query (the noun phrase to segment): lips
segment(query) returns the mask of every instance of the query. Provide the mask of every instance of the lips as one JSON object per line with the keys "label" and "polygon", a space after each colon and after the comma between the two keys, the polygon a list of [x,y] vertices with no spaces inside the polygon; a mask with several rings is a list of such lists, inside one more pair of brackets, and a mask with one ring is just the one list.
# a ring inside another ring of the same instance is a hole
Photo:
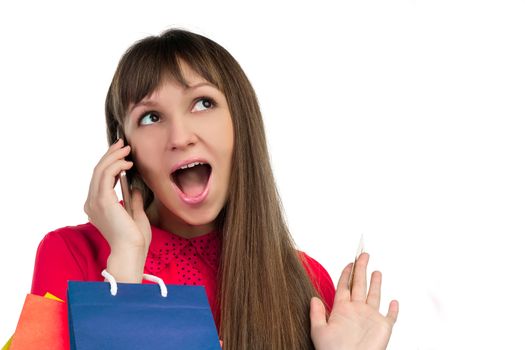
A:
{"label": "lips", "polygon": [[200,159],[190,159],[179,163],[173,167],[174,171],[171,172],[171,178],[175,188],[182,201],[188,204],[197,204],[203,202],[209,191],[209,187],[212,174],[212,167],[206,160]]}

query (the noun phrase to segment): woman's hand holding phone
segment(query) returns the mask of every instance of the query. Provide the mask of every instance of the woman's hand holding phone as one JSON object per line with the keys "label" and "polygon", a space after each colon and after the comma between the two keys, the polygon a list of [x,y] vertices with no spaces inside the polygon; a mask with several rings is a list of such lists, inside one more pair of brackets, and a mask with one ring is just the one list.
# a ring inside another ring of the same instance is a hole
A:
{"label": "woman's hand holding phone", "polygon": [[102,234],[110,245],[111,251],[107,264],[107,270],[115,277],[118,282],[139,283],[141,282],[146,257],[151,240],[151,226],[143,208],[143,199],[139,191],[134,189],[131,195],[131,203],[132,215],[130,215],[120,203],[114,189],[117,177],[121,171],[130,169],[134,164],[124,159],[131,151],[130,146],[124,146],[123,140],[121,138],[111,146],[98,163],[94,170],[90,185],[88,196],[84,206],[84,210],[88,216],[89,220]]}

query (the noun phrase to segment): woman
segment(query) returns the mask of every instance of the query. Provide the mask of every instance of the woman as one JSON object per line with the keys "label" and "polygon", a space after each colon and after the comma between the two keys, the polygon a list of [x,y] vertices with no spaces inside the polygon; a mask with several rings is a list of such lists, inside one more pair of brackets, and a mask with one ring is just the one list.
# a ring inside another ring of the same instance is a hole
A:
{"label": "woman", "polygon": [[[207,38],[182,30],[169,30],[158,37],[148,37],[134,44],[122,57],[108,92],[106,103],[107,138],[111,146],[95,168],[84,209],[91,223],[60,229],[48,234],[39,247],[33,283],[33,293],[41,294],[49,291],[64,297],[67,280],[101,280],[100,271],[105,268],[120,282],[141,283],[143,272],[153,273],[170,283],[200,284],[205,286],[219,332],[225,349],[313,349],[376,349],[385,349],[397,314],[397,302],[392,302],[385,318],[379,313],[380,273],[373,274],[367,298],[366,267],[369,255],[363,253],[356,265],[354,288],[349,289],[350,264],[343,272],[336,292],[329,276],[321,265],[304,253],[296,251],[282,215],[280,203],[270,166],[262,119],[254,91],[240,66],[226,50]],[[114,190],[116,176],[126,170],[132,186],[132,215],[128,214],[118,200]]]}

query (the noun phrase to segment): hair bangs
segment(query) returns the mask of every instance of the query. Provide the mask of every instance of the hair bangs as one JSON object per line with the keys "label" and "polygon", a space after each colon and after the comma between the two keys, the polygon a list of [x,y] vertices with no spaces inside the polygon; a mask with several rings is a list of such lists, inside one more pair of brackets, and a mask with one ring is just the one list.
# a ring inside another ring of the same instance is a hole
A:
{"label": "hair bangs", "polygon": [[113,84],[114,110],[117,118],[122,126],[130,106],[139,102],[146,97],[150,95],[161,85],[163,80],[169,77],[185,87],[190,87],[181,69],[181,62],[185,63],[196,73],[223,92],[223,86],[221,76],[218,71],[217,62],[208,50],[199,47],[199,43],[187,39],[173,40],[169,35],[147,38],[140,41],[123,56]]}

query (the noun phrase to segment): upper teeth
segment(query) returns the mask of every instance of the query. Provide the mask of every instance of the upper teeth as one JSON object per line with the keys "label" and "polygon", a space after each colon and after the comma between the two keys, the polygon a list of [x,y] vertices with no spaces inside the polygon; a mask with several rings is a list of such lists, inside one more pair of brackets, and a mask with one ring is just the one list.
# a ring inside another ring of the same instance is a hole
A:
{"label": "upper teeth", "polygon": [[179,169],[184,169],[193,167],[197,165],[203,165],[206,163],[198,162],[192,162],[194,163],[190,163],[186,165],[181,166]]}

